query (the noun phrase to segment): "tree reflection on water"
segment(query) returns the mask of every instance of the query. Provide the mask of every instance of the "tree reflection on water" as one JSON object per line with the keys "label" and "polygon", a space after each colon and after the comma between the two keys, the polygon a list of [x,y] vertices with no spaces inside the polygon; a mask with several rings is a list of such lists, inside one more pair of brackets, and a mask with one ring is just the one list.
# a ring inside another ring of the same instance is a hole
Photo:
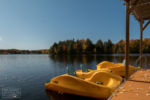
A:
{"label": "tree reflection on water", "polygon": [[[86,64],[90,64],[90,63],[95,61],[97,64],[103,61],[107,61],[116,62],[114,63],[122,62],[125,58],[124,54],[114,54],[110,55],[112,54],[106,55],[96,55],[92,54],[94,55],[50,55],[49,57],[55,62],[59,62],[63,64],[70,64],[77,63]],[[130,59],[129,63],[132,65],[137,66],[139,66],[139,55],[137,54],[132,54],[131,56],[130,54]],[[143,57],[143,64],[144,68],[149,68],[150,62],[150,55],[146,54]]]}

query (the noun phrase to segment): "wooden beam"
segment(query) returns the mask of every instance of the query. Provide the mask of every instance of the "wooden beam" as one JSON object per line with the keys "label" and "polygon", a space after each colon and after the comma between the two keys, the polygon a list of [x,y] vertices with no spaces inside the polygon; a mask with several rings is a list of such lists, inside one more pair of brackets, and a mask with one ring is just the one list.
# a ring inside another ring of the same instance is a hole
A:
{"label": "wooden beam", "polygon": [[150,19],[145,25],[142,30],[143,30],[143,32],[150,23]]}
{"label": "wooden beam", "polygon": [[126,59],[125,68],[125,79],[127,80],[128,79],[129,67],[129,34],[130,20],[130,15],[129,6],[129,2],[127,2],[126,5],[126,44],[125,48],[126,46],[125,53],[125,61]]}
{"label": "wooden beam", "polygon": [[125,0],[123,1],[129,2],[131,0]]}
{"label": "wooden beam", "polygon": [[139,0],[137,0],[134,2],[134,6],[133,4],[131,9],[130,7],[130,12],[132,12],[132,9],[133,11],[137,4],[138,4]]}
{"label": "wooden beam", "polygon": [[140,66],[142,69],[143,65],[143,56],[142,58],[143,54],[143,20],[141,18],[140,23]]}

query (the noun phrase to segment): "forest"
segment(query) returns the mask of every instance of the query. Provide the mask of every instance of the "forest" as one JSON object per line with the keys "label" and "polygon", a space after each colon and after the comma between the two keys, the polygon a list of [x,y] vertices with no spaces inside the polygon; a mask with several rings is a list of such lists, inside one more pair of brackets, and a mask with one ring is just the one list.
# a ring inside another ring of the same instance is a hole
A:
{"label": "forest", "polygon": [[48,50],[47,49],[39,50],[25,50],[11,49],[0,49],[0,54],[48,54]]}
{"label": "forest", "polygon": [[[59,41],[58,43],[54,43],[50,48],[49,50],[49,54],[54,55],[58,55],[62,54],[65,55],[72,54],[70,55],[75,54],[120,54],[125,53],[125,41],[123,40],[118,41],[120,42],[114,43],[110,40],[105,41],[99,40],[95,43],[94,43],[89,39],[88,38],[86,39],[77,40],[71,39],[73,40]],[[138,39],[134,39],[136,40],[130,40],[130,53],[137,54],[135,53],[139,53],[140,44],[140,40]],[[145,38],[143,41],[143,53],[150,53],[150,38]]]}

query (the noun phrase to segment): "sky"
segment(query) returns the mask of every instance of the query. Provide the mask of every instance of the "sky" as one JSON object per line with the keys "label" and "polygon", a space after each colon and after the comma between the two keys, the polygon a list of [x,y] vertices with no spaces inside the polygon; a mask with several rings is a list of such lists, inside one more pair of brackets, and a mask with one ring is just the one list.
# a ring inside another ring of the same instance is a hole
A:
{"label": "sky", "polygon": [[[53,43],[69,39],[76,39],[74,40],[85,38],[90,38],[95,44],[97,40],[108,41],[106,40],[111,39],[113,43],[115,43],[122,39],[125,39],[125,7],[123,4],[124,2],[120,0],[0,0],[0,49],[13,49],[11,48],[20,49],[27,49],[31,50],[40,49],[48,49]],[[140,37],[139,24],[131,14],[131,21],[130,19],[131,24],[130,39],[136,39]],[[144,33],[144,38],[150,38],[150,33],[148,26]]]}

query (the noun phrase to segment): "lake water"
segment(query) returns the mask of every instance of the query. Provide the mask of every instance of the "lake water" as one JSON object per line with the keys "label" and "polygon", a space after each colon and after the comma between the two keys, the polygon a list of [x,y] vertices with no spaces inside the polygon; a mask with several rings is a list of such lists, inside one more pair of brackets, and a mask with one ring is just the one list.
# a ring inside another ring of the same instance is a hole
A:
{"label": "lake water", "polygon": [[[66,65],[71,65],[75,67],[75,69],[80,69],[79,65],[81,64],[85,64],[88,68],[92,69],[96,69],[96,65],[100,62],[105,60],[109,61],[118,62],[122,62],[124,58],[124,55],[102,55],[104,56],[96,55],[90,55],[70,56],[59,56],[39,55],[0,55],[0,99],[5,100],[11,100],[8,98],[4,98],[4,94],[2,94],[2,93],[7,91],[3,91],[3,90],[8,88],[13,89],[20,89],[21,93],[21,97],[16,100],[78,100],[76,99],[84,100],[85,98],[75,96],[67,95],[63,95],[51,92],[46,92],[45,89],[44,84],[50,80],[52,78],[59,75],[66,73]],[[145,54],[143,58],[144,58],[144,68],[150,68],[150,55]],[[137,55],[131,55],[130,60],[130,64],[138,66],[138,62],[139,56]]]}

